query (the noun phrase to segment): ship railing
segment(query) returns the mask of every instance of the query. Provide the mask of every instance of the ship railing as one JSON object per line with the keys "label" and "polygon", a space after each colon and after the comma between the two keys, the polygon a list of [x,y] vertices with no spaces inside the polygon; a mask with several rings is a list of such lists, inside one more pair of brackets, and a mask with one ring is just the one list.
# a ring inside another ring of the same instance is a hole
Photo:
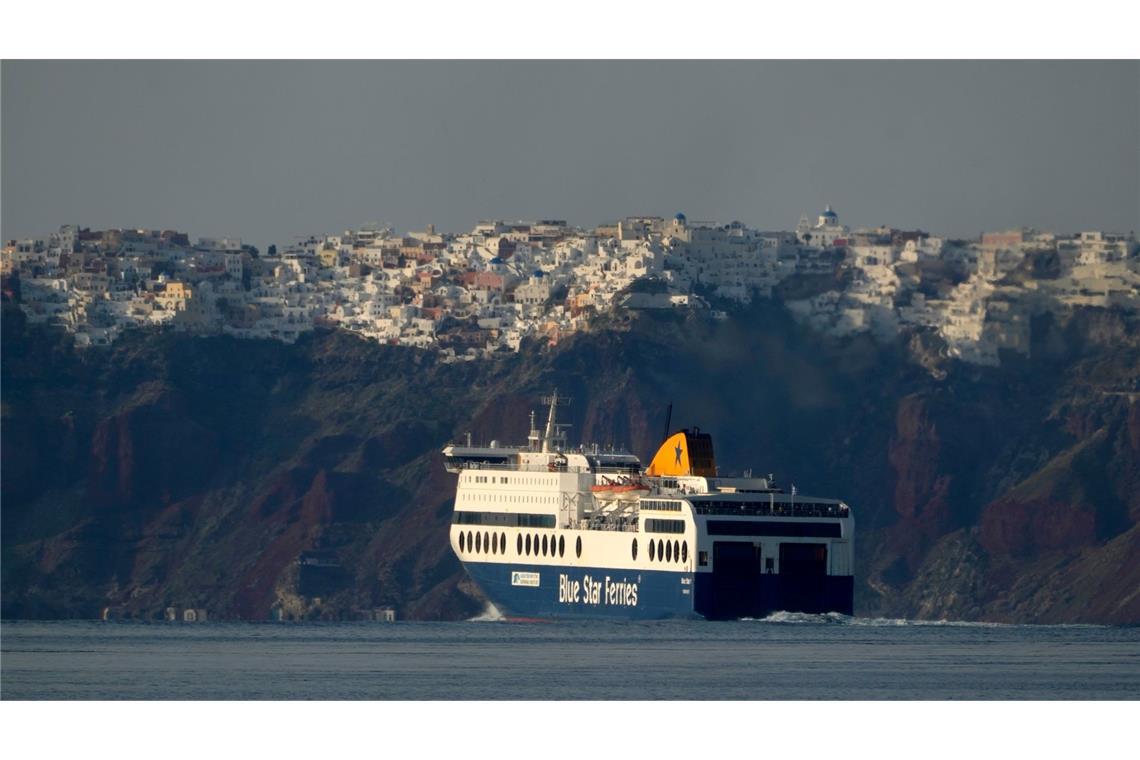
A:
{"label": "ship railing", "polygon": [[629,476],[638,475],[638,469],[630,467],[602,467],[592,468],[588,466],[551,463],[544,464],[493,463],[473,461],[457,461],[452,465],[459,469],[499,471],[592,473]]}
{"label": "ship railing", "polygon": [[[563,448],[560,453],[567,454],[578,454],[586,456],[613,455],[632,455],[632,452],[624,448],[617,447],[585,446]],[[500,448],[514,452],[534,453],[534,449],[530,448],[528,444],[518,444],[500,445]],[[465,448],[471,446],[468,441],[448,441],[443,447]]]}
{"label": "ship railing", "polygon": [[531,464],[489,463],[467,461],[458,466],[462,469],[490,471],[542,472],[552,472],[587,473],[593,471],[587,466],[549,464],[551,465]]}
{"label": "ship railing", "polygon": [[600,474],[616,475],[629,477],[640,476],[640,469],[636,466],[602,466],[593,468],[593,472]]}
{"label": "ship railing", "polygon": [[574,529],[598,531],[625,532],[638,532],[638,523],[636,518],[620,520],[584,516],[576,521],[570,522],[569,527]]}
{"label": "ship railing", "polygon": [[828,518],[848,518],[850,514],[848,505],[840,503],[806,502],[801,503],[779,502],[773,503],[723,501],[711,502],[696,501],[693,506],[697,515],[789,517]]}

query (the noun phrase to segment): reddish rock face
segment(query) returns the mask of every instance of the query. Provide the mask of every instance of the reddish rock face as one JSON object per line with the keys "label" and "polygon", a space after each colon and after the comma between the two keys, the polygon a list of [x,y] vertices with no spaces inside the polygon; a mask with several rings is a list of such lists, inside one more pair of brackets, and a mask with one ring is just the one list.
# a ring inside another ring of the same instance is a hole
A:
{"label": "reddish rock face", "polygon": [[896,432],[889,444],[888,460],[896,475],[894,502],[896,512],[903,518],[914,518],[931,506],[933,502],[944,503],[950,479],[939,474],[939,461],[941,450],[941,443],[935,424],[930,418],[924,399],[913,394],[900,401],[896,417]]}
{"label": "reddish rock face", "polygon": [[91,503],[106,508],[118,509],[139,506],[150,507],[167,504],[201,485],[209,478],[217,459],[217,437],[188,415],[179,399],[167,392],[152,400],[130,407],[100,421],[92,436],[88,469],[87,495]]}
{"label": "reddish rock face", "polygon": [[1018,557],[1031,556],[1052,551],[1076,549],[1096,543],[1096,512],[1091,506],[1082,504],[1068,504],[1056,501],[1044,500],[1017,501],[1012,499],[1000,499],[984,507],[981,518],[980,543],[991,554]]}

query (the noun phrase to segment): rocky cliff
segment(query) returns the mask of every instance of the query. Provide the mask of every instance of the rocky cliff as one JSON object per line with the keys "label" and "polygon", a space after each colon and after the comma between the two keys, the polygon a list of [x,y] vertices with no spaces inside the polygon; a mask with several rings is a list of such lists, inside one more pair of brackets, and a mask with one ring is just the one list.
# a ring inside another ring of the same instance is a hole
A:
{"label": "rocky cliff", "polygon": [[1012,358],[1000,369],[981,369],[943,360],[922,335],[882,347],[865,338],[823,339],[795,325],[780,307],[768,304],[717,322],[695,314],[620,314],[552,349],[532,345],[496,361],[447,365],[415,349],[377,345],[340,332],[317,332],[292,345],[165,333],[129,335],[109,349],[75,351],[64,334],[28,327],[18,311],[3,312],[2,419],[2,610],[4,617],[158,617],[168,607],[208,609],[211,618],[354,617],[391,605],[405,618],[462,618],[483,608],[446,543],[455,479],[443,470],[438,451],[470,430],[475,440],[522,440],[535,396],[556,386],[575,398],[569,412],[574,438],[627,446],[644,457],[656,449],[667,403],[674,403],[673,426],[697,425],[713,433],[722,471],[770,471],[802,493],[841,496],[855,507],[858,522],[857,607],[858,614],[1038,622],[1140,623],[1140,406],[1136,404],[1140,363],[1134,328],[1108,312],[1078,313],[1065,323],[1036,324],[1033,358]]}

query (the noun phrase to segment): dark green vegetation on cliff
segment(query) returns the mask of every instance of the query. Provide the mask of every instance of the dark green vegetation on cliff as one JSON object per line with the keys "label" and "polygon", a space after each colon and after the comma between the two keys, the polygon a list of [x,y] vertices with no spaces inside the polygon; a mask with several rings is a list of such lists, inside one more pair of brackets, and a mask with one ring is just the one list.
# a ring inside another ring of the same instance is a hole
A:
{"label": "dark green vegetation on cliff", "polygon": [[[567,413],[574,439],[626,445],[645,458],[658,445],[666,403],[674,402],[673,426],[699,425],[713,434],[722,472],[770,471],[802,493],[842,497],[857,510],[857,613],[915,617],[1050,622],[1140,622],[1140,405],[1134,401],[1140,362],[1135,330],[1112,312],[1081,311],[1066,323],[1035,323],[1033,360],[1012,358],[999,370],[945,362],[917,335],[885,348],[865,338],[827,340],[794,325],[780,307],[767,304],[720,322],[671,314],[615,317],[549,351],[533,345],[495,362],[443,364],[427,352],[366,342],[343,332],[317,332],[294,345],[167,333],[127,335],[110,349],[75,351],[64,334],[26,326],[19,311],[4,309],[2,356],[2,613],[6,617],[160,616],[167,606],[206,608],[214,618],[264,619],[271,615],[349,617],[380,605],[394,605],[405,618],[456,618],[483,608],[446,543],[455,478],[443,471],[438,449],[470,430],[476,440],[522,441],[535,396],[556,386],[575,398]],[[297,566],[301,556],[321,558],[323,575]]]}

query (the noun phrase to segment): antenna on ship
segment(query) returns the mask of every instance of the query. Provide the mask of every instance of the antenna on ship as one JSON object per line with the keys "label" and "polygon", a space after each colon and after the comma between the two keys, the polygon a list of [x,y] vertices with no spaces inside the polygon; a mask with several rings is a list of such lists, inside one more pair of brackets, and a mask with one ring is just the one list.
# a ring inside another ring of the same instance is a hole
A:
{"label": "antenna on ship", "polygon": [[528,434],[528,450],[536,453],[539,449],[540,434],[535,425],[536,417],[535,411],[531,410],[529,414],[530,426],[530,430]]}
{"label": "antenna on ship", "polygon": [[571,401],[570,397],[560,397],[556,388],[552,395],[542,397],[542,403],[549,405],[548,417],[542,440],[541,452],[546,453],[560,450],[564,447],[566,438],[565,431],[571,425],[565,424],[557,424],[556,419],[556,409],[558,405],[565,405]]}
{"label": "antenna on ship", "polygon": [[664,431],[661,440],[665,441],[664,440],[668,438],[670,430],[671,417],[672,411],[672,401],[668,405]]}

